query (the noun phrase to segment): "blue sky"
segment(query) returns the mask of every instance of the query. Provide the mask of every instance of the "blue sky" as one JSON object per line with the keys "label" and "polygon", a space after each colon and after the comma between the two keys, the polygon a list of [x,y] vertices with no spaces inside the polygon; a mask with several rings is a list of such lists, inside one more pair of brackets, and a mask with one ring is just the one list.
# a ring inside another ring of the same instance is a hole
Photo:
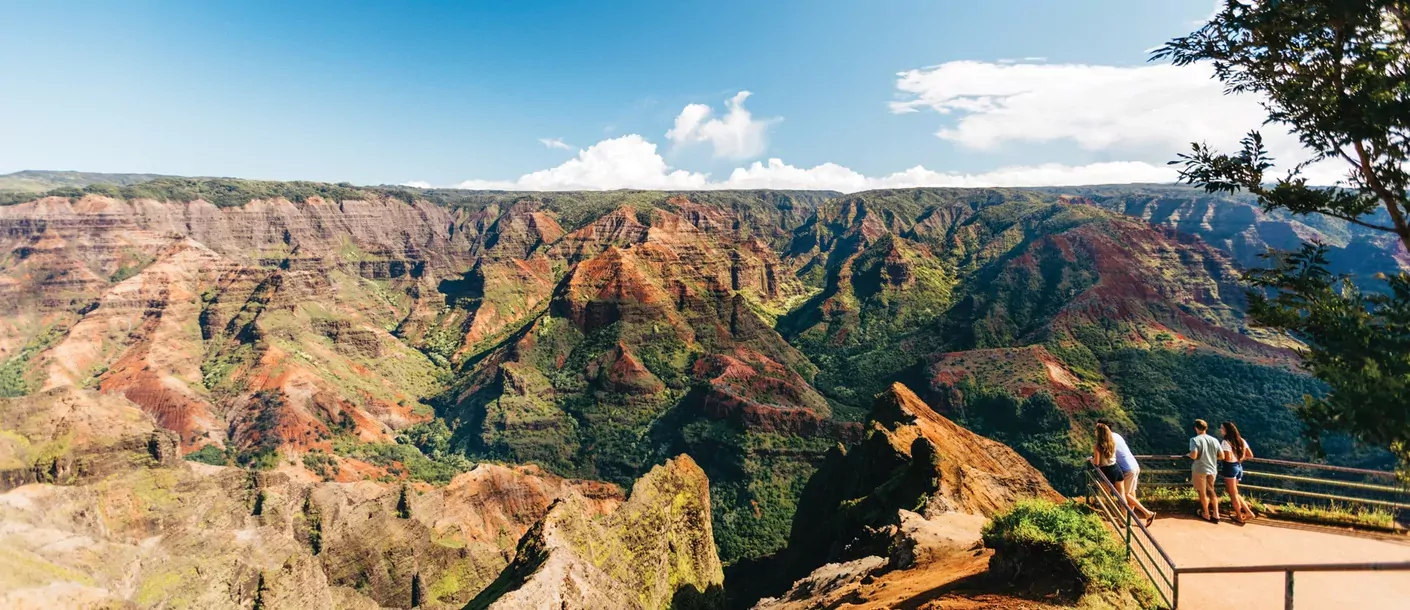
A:
{"label": "blue sky", "polygon": [[[1257,127],[1256,105],[1222,101],[1206,71],[1146,65],[1146,50],[1194,28],[1212,10],[1212,0],[893,2],[655,2],[14,2],[4,9],[6,36],[0,38],[0,65],[6,85],[0,101],[0,170],[69,169],[336,181],[536,188],[763,186],[851,187],[955,182],[1036,183],[1149,179],[1191,137]],[[1208,104],[1234,104],[1221,113]]]}

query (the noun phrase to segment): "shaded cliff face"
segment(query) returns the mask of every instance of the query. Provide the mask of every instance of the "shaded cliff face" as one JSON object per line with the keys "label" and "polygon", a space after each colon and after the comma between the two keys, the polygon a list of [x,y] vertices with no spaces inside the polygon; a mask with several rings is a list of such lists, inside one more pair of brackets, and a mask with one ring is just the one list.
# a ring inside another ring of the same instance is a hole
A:
{"label": "shaded cliff face", "polygon": [[[1061,500],[1042,474],[1009,447],[965,429],[935,412],[904,385],[894,384],[875,398],[864,439],[852,446],[835,448],[805,487],[787,547],[771,560],[733,573],[735,605],[749,603],[761,596],[774,596],[761,602],[759,608],[825,607],[828,599],[885,608],[884,599],[898,604],[909,600],[903,592],[916,582],[886,590],[872,586],[876,578],[893,570],[925,570],[927,578],[917,579],[911,574],[890,577],[896,581],[928,581],[932,588],[984,571],[982,558],[974,552],[984,520],[1027,498]],[[925,591],[910,591],[918,597]]]}
{"label": "shaded cliff face", "polygon": [[723,571],[715,550],[710,513],[709,486],[704,473],[687,455],[655,467],[634,484],[629,499],[603,519],[593,519],[578,498],[570,496],[555,504],[519,543],[515,561],[469,607],[501,610],[543,608],[587,609],[598,608],[715,608],[722,596]]}
{"label": "shaded cliff face", "polygon": [[954,512],[990,517],[1022,498],[1060,499],[1042,475],[1008,446],[972,433],[932,410],[904,385],[895,384],[876,397],[863,441],[852,447],[835,449],[807,485],[795,519],[787,553],[812,567],[831,561],[854,559],[875,550],[874,544],[887,544],[886,540],[868,541],[877,529],[896,523],[898,508],[932,514]]}

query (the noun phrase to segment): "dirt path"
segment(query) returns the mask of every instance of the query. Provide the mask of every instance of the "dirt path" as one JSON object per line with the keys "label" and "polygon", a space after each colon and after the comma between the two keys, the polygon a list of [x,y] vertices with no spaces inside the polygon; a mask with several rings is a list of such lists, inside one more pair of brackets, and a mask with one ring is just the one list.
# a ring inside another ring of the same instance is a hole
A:
{"label": "dirt path", "polygon": [[[1191,518],[1159,518],[1150,530],[1179,567],[1395,561],[1410,561],[1410,542],[1336,534],[1323,529],[1280,523],[1257,523],[1241,526],[1226,521],[1217,525]],[[1358,610],[1404,610],[1410,607],[1410,572],[1364,572],[1356,573],[1298,573],[1295,578],[1295,598],[1297,610],[1354,608]],[[1180,581],[1180,605],[1182,609],[1233,608],[1240,610],[1280,610],[1283,606],[1284,575],[1280,573],[1248,574],[1184,575]]]}

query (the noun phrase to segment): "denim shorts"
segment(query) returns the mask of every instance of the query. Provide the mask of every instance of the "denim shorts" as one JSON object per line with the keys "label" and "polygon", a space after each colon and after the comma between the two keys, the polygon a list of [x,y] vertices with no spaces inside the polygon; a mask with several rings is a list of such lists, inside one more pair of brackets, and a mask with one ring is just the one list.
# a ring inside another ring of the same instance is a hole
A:
{"label": "denim shorts", "polygon": [[1241,462],[1220,462],[1220,476],[1224,479],[1232,479],[1241,482],[1243,477],[1244,471]]}

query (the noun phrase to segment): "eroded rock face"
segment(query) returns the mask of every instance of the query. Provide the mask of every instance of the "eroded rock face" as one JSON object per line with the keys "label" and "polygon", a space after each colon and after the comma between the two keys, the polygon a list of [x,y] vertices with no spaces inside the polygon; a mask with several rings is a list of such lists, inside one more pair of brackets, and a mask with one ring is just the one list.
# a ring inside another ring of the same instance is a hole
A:
{"label": "eroded rock face", "polygon": [[622,502],[621,490],[603,483],[567,481],[530,466],[511,467],[483,464],[441,486],[363,481],[352,483],[313,483],[298,469],[265,473],[180,461],[174,436],[137,405],[121,396],[61,387],[21,399],[0,399],[0,461],[6,469],[0,496],[0,606],[22,608],[134,606],[184,608],[310,608],[461,607],[492,581],[514,556],[515,542],[561,498],[571,496],[584,519],[610,512]]}
{"label": "eroded rock face", "polygon": [[0,603],[51,607],[79,593],[104,603],[156,607],[247,608],[258,599],[264,608],[409,607],[460,607],[483,588],[513,559],[514,541],[560,497],[571,494],[586,519],[618,504],[617,494],[586,496],[573,484],[532,470],[483,465],[439,489],[366,482],[305,484],[279,474],[253,476],[237,469],[190,464],[181,467],[130,470],[79,486],[27,485],[0,495],[0,542],[9,576],[0,577]]}
{"label": "eroded rock face", "polygon": [[17,399],[0,399],[0,472],[0,492],[31,483],[71,484],[92,481],[134,466],[171,467],[181,463],[175,435],[154,425],[152,419],[134,404],[125,399],[70,387],[64,387]]}
{"label": "eroded rock face", "polygon": [[[437,449],[457,471],[470,459],[533,462],[558,475],[629,483],[666,457],[688,453],[710,477],[721,557],[729,561],[766,557],[784,546],[801,488],[834,444],[858,444],[872,429],[855,420],[891,379],[927,376],[926,399],[946,414],[967,381],[1020,395],[1051,393],[1061,409],[1041,431],[1066,446],[1070,422],[1101,415],[1126,422],[1106,350],[1195,351],[1269,365],[1287,364],[1292,353],[1243,325],[1233,258],[1185,234],[1110,212],[1118,199],[1138,200],[1126,213],[1232,244],[1280,243],[1321,233],[1371,262],[1403,255],[1333,227],[1294,226],[1222,200],[1187,205],[1168,193],[1143,200],[1145,186],[1066,195],[1045,189],[911,189],[853,194],[769,192],[649,193],[424,193],[322,186],[309,191],[348,197],[195,201],[187,188],[168,200],[45,197],[0,211],[0,396],[83,390],[130,407],[174,433],[177,447],[168,452],[160,434],[154,456],[203,451],[201,458],[277,468],[301,483],[427,477],[404,461],[415,426],[438,416],[454,435]],[[108,474],[91,455],[60,459],[0,436],[0,457],[11,451],[14,481],[86,482]],[[884,457],[944,465],[948,451],[898,427],[860,447]],[[385,573],[364,583],[381,596],[410,594],[406,569],[366,558]],[[919,468],[896,481],[908,495],[934,478]],[[421,535],[388,527],[355,535],[406,541]],[[339,570],[328,578],[357,581],[360,569]],[[265,190],[225,183],[235,193]]]}
{"label": "eroded rock face", "polygon": [[702,470],[687,456],[681,456],[651,470],[634,485],[629,499],[604,519],[589,519],[578,497],[568,496],[554,505],[543,519],[520,541],[515,561],[492,586],[473,601],[470,607],[500,610],[551,608],[578,609],[613,608],[714,608],[721,602],[723,574],[713,540],[708,483]]}

